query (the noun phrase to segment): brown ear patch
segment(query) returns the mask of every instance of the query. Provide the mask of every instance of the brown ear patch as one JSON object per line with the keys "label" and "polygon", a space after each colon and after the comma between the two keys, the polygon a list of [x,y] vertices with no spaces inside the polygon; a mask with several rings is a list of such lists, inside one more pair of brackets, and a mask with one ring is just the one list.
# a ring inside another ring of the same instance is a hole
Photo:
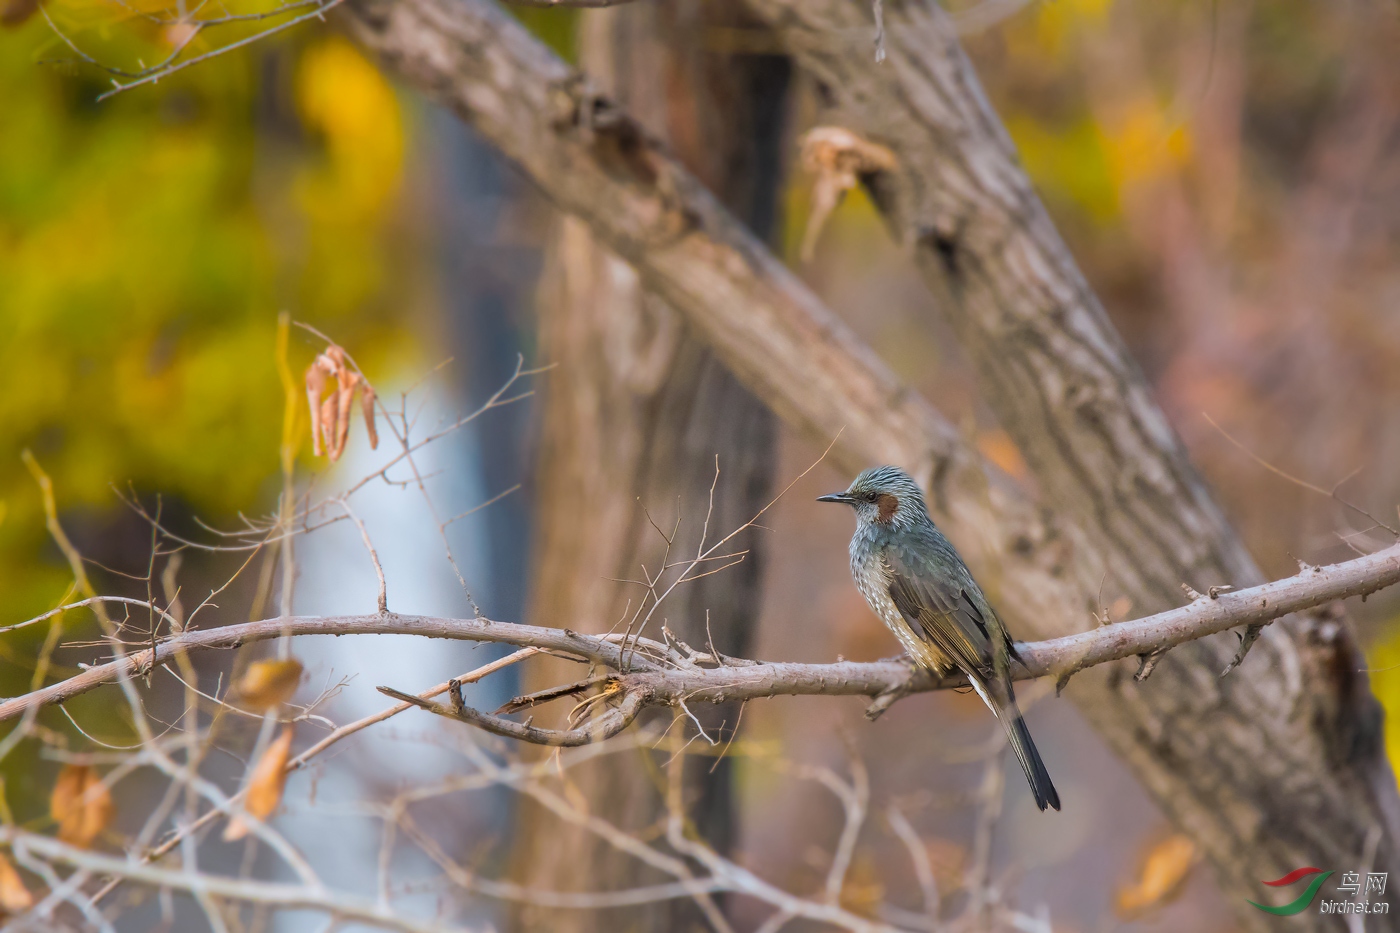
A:
{"label": "brown ear patch", "polygon": [[884,523],[888,523],[892,518],[898,507],[899,501],[897,497],[891,494],[885,493],[880,495],[877,500],[877,504],[879,509],[878,516],[878,521]]}

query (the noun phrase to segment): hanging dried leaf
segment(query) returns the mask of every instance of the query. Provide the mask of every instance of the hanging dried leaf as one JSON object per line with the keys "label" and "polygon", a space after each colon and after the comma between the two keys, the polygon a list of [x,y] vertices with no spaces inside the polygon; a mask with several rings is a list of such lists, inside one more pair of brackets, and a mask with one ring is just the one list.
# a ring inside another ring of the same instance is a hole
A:
{"label": "hanging dried leaf", "polygon": [[328,378],[334,374],[332,369],[329,373],[323,363],[324,357],[318,356],[308,368],[305,375],[305,381],[310,413],[314,456],[321,456],[323,452],[322,440],[324,428],[321,398],[326,389]]}
{"label": "hanging dried leaf", "polygon": [[26,910],[34,905],[34,900],[15,867],[8,858],[0,853],[0,910],[7,912],[16,912]]}
{"label": "hanging dried leaf", "polygon": [[366,382],[363,387],[363,393],[361,397],[364,418],[371,449],[377,449],[378,442],[374,406],[377,396],[372,387]]}
{"label": "hanging dried leaf", "polygon": [[371,446],[376,449],[378,441],[373,406],[376,395],[363,376],[351,369],[342,348],[332,344],[306,369],[305,380],[310,413],[314,455],[320,456],[324,453],[333,461],[338,460],[345,448],[355,396],[361,392],[362,409]]}
{"label": "hanging dried leaf", "polygon": [[97,838],[110,822],[113,812],[113,803],[109,792],[100,775],[90,766],[69,764],[60,771],[50,799],[50,812],[58,827],[58,839],[85,849]]}
{"label": "hanging dried leaf", "polygon": [[806,169],[815,175],[811,198],[811,208],[801,248],[801,257],[804,262],[812,260],[816,242],[829,216],[850,189],[854,188],[860,175],[881,171],[893,171],[897,166],[897,160],[892,151],[881,145],[870,142],[844,127],[820,126],[808,131],[799,141],[801,161]]}
{"label": "hanging dried leaf", "polygon": [[1174,834],[1158,842],[1147,850],[1142,860],[1142,868],[1138,881],[1122,886],[1118,889],[1115,907],[1117,914],[1124,919],[1132,919],[1169,902],[1179,895],[1198,854],[1194,843],[1184,835]]}
{"label": "hanging dried leaf", "polygon": [[[260,820],[266,819],[276,810],[281,801],[287,776],[286,766],[290,756],[293,733],[292,727],[288,726],[268,747],[256,764],[248,785],[244,806],[247,812]],[[234,841],[247,835],[249,829],[242,819],[234,818],[229,823],[223,835],[224,841]]]}
{"label": "hanging dried leaf", "polygon": [[302,664],[294,658],[261,660],[251,663],[235,685],[234,692],[239,703],[246,708],[258,712],[266,712],[275,710],[288,701],[296,691],[303,669]]}
{"label": "hanging dried leaf", "polygon": [[336,430],[331,457],[336,460],[343,453],[348,436],[353,400],[358,386],[361,381],[361,377],[343,367],[337,375],[338,385],[336,395]]}

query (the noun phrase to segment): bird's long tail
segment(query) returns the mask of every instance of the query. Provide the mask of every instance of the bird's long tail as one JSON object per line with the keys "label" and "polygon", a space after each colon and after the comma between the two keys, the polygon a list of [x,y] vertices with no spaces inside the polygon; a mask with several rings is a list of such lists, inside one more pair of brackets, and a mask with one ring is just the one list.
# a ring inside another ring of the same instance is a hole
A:
{"label": "bird's long tail", "polygon": [[989,684],[978,684],[974,683],[979,692],[1005,728],[1009,744],[1021,765],[1034,795],[1038,807],[1042,811],[1049,807],[1059,811],[1061,807],[1059,796],[1027,727],[1016,702],[1009,681],[998,689]]}

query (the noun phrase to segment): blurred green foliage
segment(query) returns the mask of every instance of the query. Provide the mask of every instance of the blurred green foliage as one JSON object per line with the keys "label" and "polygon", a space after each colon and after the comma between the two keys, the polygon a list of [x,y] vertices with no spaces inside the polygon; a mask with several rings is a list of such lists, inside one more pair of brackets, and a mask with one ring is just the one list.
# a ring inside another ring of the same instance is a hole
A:
{"label": "blurred green foliage", "polygon": [[[410,289],[395,270],[393,207],[403,172],[405,137],[403,109],[377,71],[340,37],[320,35],[300,45],[272,43],[258,54],[229,55],[97,105],[94,79],[38,63],[54,51],[44,21],[36,18],[16,32],[0,32],[0,156],[0,364],[6,376],[0,405],[0,494],[7,511],[0,533],[0,586],[14,596],[34,588],[38,498],[17,454],[31,446],[53,476],[63,507],[109,505],[112,482],[166,492],[217,514],[269,505],[264,483],[276,470],[282,396],[272,363],[275,320],[279,308],[328,329],[369,362],[406,350],[410,336],[394,323],[393,308]],[[296,340],[304,366],[313,342]],[[8,609],[23,613],[37,604],[26,598]],[[284,93],[283,112],[263,97]]]}
{"label": "blurred green foliage", "polygon": [[[6,594],[3,625],[49,610],[68,593],[73,576],[45,530],[39,490],[19,458],[28,447],[52,477],[63,522],[101,537],[122,508],[112,487],[132,489],[149,501],[157,493],[212,522],[274,509],[284,398],[273,361],[277,314],[284,309],[345,342],[368,372],[399,371],[417,357],[410,315],[432,301],[421,283],[424,219],[405,207],[405,169],[411,137],[406,110],[379,72],[342,38],[315,26],[203,64],[97,104],[106,82],[98,69],[49,63],[71,56],[37,15],[15,30],[0,30],[0,422],[0,591]],[[40,625],[6,636],[0,647],[0,693],[13,696],[27,689],[45,632]],[[34,772],[32,749],[22,749],[4,762],[9,802],[20,814],[42,806],[47,778]],[[154,39],[95,22],[110,54],[144,48]],[[146,549],[105,541],[102,556],[125,570],[144,569]],[[298,376],[319,346],[309,334],[293,331],[291,363]],[[62,622],[67,633],[92,629],[92,618],[76,611]],[[94,708],[96,727],[119,732],[121,725]],[[60,666],[48,678],[72,673]]]}

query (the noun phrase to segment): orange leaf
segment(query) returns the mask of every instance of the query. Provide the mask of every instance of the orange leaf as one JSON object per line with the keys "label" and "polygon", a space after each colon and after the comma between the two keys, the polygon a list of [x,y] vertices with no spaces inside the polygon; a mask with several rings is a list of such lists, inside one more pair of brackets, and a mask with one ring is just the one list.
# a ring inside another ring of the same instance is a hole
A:
{"label": "orange leaf", "polygon": [[235,693],[240,703],[248,709],[260,712],[275,710],[290,699],[297,687],[303,670],[302,664],[293,658],[283,660],[275,659],[256,661],[250,664],[235,685]]}
{"label": "orange leaf", "polygon": [[60,840],[82,848],[88,847],[108,825],[114,808],[110,794],[100,775],[90,766],[69,764],[60,771],[50,799],[51,816],[59,825],[58,836]]}
{"label": "orange leaf", "polygon": [[979,451],[989,460],[1014,479],[1021,480],[1025,478],[1028,472],[1027,466],[1016,444],[1006,432],[999,429],[981,431],[976,440]]}
{"label": "orange leaf", "polygon": [[1197,859],[1197,851],[1193,842],[1184,835],[1174,834],[1150,847],[1143,858],[1140,878],[1134,883],[1121,886],[1117,893],[1115,908],[1118,915],[1124,919],[1134,918],[1173,900],[1181,891],[1192,867]]}
{"label": "orange leaf", "polygon": [[0,854],[0,909],[9,912],[23,911],[33,906],[34,902],[32,894],[24,884],[18,872],[8,858]]}
{"label": "orange leaf", "polygon": [[[289,759],[293,735],[293,730],[289,725],[268,747],[257,763],[248,784],[244,807],[247,812],[260,820],[265,819],[275,811],[281,800],[287,776],[286,766]],[[234,841],[247,835],[248,827],[242,820],[235,817],[229,823],[223,835],[224,841]]]}

